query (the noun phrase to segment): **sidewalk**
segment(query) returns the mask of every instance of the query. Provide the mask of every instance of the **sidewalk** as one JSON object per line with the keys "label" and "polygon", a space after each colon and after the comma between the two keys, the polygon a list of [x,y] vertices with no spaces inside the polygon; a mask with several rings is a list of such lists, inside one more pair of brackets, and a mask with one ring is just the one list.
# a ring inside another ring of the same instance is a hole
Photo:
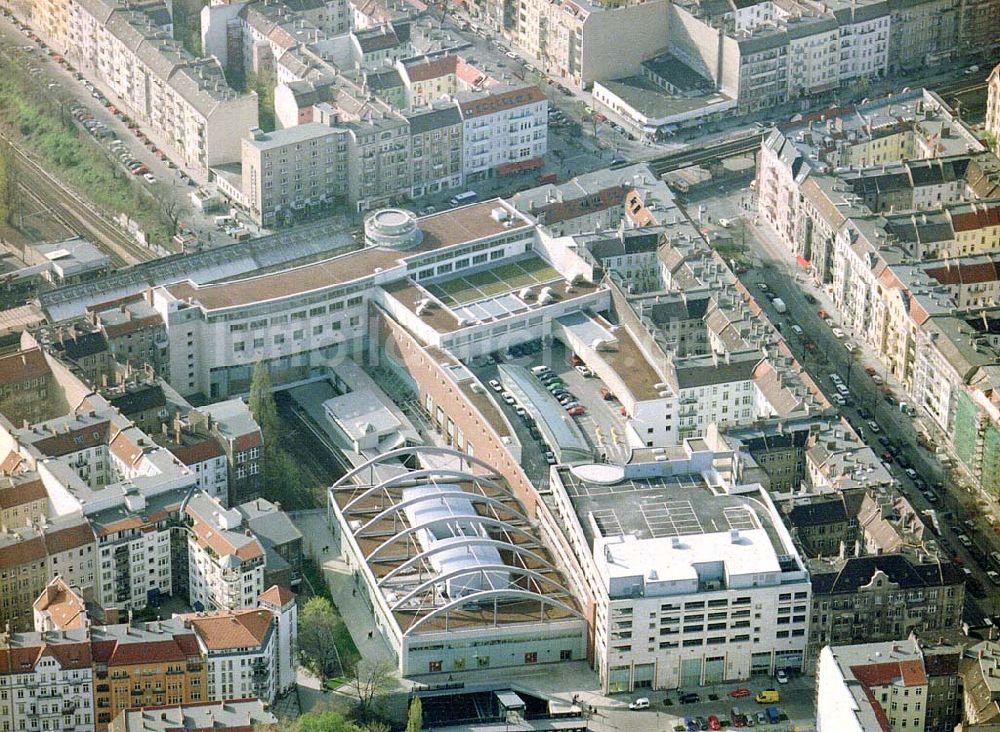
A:
{"label": "sidewalk", "polygon": [[374,630],[375,626],[374,616],[360,592],[355,592],[353,573],[335,552],[333,536],[326,523],[326,511],[309,515],[297,514],[293,519],[305,538],[305,552],[316,561],[323,571],[333,601],[339,610],[362,657],[367,660],[387,660],[395,665],[397,661],[394,654],[381,634]]}

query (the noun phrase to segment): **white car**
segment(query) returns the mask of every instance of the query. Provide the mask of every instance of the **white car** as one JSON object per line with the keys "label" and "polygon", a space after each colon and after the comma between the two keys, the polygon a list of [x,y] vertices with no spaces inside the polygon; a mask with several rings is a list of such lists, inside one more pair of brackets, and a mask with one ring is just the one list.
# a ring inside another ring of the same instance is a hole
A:
{"label": "white car", "polygon": [[996,585],[1000,585],[1000,575],[994,570],[987,570],[986,574],[990,581]]}
{"label": "white car", "polygon": [[847,401],[845,397],[838,393],[832,395],[833,402],[839,406],[843,407],[847,405]]}
{"label": "white car", "polygon": [[775,674],[776,681],[780,684],[784,684],[788,683],[789,679],[787,674],[784,669],[778,669]]}
{"label": "white car", "polygon": [[648,698],[642,697],[644,698],[639,698],[629,704],[629,710],[644,710],[650,708],[650,702]]}
{"label": "white car", "polygon": [[497,379],[493,379],[488,382],[490,387],[496,392],[499,393],[503,391],[502,385]]}
{"label": "white car", "polygon": [[867,420],[867,424],[873,433],[877,433],[881,432],[879,424],[873,420]]}
{"label": "white car", "polygon": [[836,388],[839,394],[845,397],[849,396],[850,392],[849,388],[842,382],[836,384]]}
{"label": "white car", "polygon": [[584,377],[589,377],[593,375],[593,373],[587,366],[579,365],[574,368]]}
{"label": "white car", "polygon": [[844,338],[846,334],[843,330],[837,327],[832,328],[833,335],[837,338],[840,339]]}
{"label": "white car", "polygon": [[544,455],[545,460],[548,465],[552,465],[556,464],[556,459],[554,453],[550,451],[546,451]]}
{"label": "white car", "polygon": [[842,383],[842,378],[838,375],[840,374],[832,373],[829,375],[829,379],[836,385]]}
{"label": "white car", "polygon": [[507,51],[505,54],[506,57],[512,59],[516,59],[518,55],[511,51]]}
{"label": "white car", "polygon": [[151,173],[144,173],[143,177],[147,183],[151,184],[155,184],[156,180],[155,176]]}
{"label": "white car", "polygon": [[516,402],[515,398],[508,392],[502,392],[501,395],[502,400],[509,405],[513,406]]}

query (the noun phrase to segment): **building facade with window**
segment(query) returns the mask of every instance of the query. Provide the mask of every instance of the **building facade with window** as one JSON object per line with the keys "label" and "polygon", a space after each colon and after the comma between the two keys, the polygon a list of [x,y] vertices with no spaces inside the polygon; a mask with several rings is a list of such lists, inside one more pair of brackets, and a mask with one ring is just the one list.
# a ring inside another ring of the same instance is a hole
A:
{"label": "building facade with window", "polygon": [[[736,454],[711,450],[703,440],[688,440],[656,462],[615,466],[603,464],[553,468],[549,522],[542,532],[559,538],[573,551],[569,576],[578,583],[576,594],[592,600],[594,661],[604,693],[666,688],[687,688],[771,674],[780,669],[802,671],[809,623],[811,590],[808,573],[765,488],[755,482],[740,484],[741,465]],[[720,465],[732,470],[730,480],[722,479]],[[713,474],[718,482],[710,486],[705,478]]]}

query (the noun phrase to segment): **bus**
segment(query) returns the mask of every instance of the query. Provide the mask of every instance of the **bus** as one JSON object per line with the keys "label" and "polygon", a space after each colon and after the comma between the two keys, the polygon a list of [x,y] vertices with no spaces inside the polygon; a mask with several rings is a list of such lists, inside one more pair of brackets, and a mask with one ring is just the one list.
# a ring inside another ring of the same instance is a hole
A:
{"label": "bus", "polygon": [[477,199],[478,195],[475,191],[467,191],[456,195],[450,199],[450,204],[453,206],[457,206],[473,202]]}

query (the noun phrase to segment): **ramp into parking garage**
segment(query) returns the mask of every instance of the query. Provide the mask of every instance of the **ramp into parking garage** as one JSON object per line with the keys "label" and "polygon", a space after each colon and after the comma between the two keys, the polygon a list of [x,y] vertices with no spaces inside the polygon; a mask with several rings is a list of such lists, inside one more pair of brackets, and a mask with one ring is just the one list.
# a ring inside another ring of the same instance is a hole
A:
{"label": "ramp into parking garage", "polygon": [[521,366],[510,364],[501,364],[498,368],[500,379],[506,389],[528,413],[536,423],[545,440],[551,447],[559,463],[571,464],[594,461],[594,453],[583,433],[573,419],[543,385],[529,370]]}

